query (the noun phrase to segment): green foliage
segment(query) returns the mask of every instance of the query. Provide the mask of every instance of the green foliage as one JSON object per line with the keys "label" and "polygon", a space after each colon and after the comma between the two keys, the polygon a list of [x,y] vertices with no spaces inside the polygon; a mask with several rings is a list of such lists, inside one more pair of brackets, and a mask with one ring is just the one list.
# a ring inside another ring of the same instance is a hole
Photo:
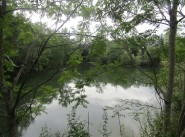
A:
{"label": "green foliage", "polygon": [[122,114],[122,111],[127,110],[129,110],[129,108],[125,106],[121,105],[117,104],[119,105],[116,105],[112,107],[107,107],[107,109],[112,111],[112,118],[117,118],[118,120],[119,126],[120,136],[122,137],[126,136],[124,124],[122,124],[122,117],[126,117],[124,116],[126,115]]}
{"label": "green foliage", "polygon": [[[95,66],[86,74],[84,80],[77,80],[75,88],[68,87],[66,84],[79,75],[77,68],[83,61],[82,52],[79,48],[77,42],[70,39],[63,35],[54,35],[45,46],[44,44],[48,37],[53,32],[44,24],[39,23],[33,24],[21,14],[23,13],[16,12],[11,14],[7,14],[4,18],[0,20],[0,25],[3,29],[4,34],[3,37],[4,57],[5,87],[13,93],[13,98],[18,99],[30,91],[31,88],[25,88],[23,83],[21,89],[19,85],[13,85],[13,80],[19,68],[23,65],[25,65],[24,73],[22,73],[21,78],[29,77],[29,73],[35,70],[44,70],[47,68],[53,69],[55,67],[62,70],[62,75],[58,81],[62,87],[60,91],[60,103],[65,106],[75,102],[74,108],[77,108],[79,104],[85,107],[87,103],[84,87],[86,85],[93,81],[100,90],[101,92],[101,87],[92,79],[106,70],[107,71],[114,70],[115,75],[109,78],[115,80],[124,82],[128,85],[127,77],[118,77],[120,70],[117,68],[124,66],[150,66],[154,67],[155,64],[159,64],[161,60],[166,61],[168,57],[165,53],[168,47],[163,45],[159,36],[155,35],[150,35],[154,32],[149,31],[139,34],[134,29],[137,25],[144,23],[146,20],[158,27],[160,23],[157,16],[158,12],[163,12],[163,9],[156,10],[156,3],[163,7],[166,3],[163,1],[146,1],[142,0],[138,1],[124,1],[118,0],[114,1],[108,0],[99,0],[95,6],[93,4],[93,0],[83,1],[81,4],[78,0],[64,1],[55,1],[49,0],[45,1],[41,0],[25,1],[15,1],[11,0],[6,2],[8,10],[25,8],[30,8],[38,13],[42,13],[42,16],[46,15],[60,22],[64,16],[74,17],[78,15],[82,16],[84,20],[81,22],[80,34],[83,34],[89,30],[89,25],[91,20],[100,20],[103,26],[93,40],[81,37],[80,35],[80,39],[86,41],[91,41],[91,45],[89,47],[89,62]],[[48,86],[41,86],[43,87],[32,91],[28,100],[24,99],[24,104],[20,106],[17,112],[20,115],[24,115],[25,111],[23,110],[30,108],[30,112],[37,115],[44,110],[42,103],[46,102],[50,103],[55,96],[56,98],[56,90]],[[67,136],[89,136],[85,129],[85,124],[77,119],[75,119],[76,115],[74,111],[69,116],[69,130]],[[178,107],[182,105],[182,96],[180,83],[182,83],[181,70],[176,70],[175,83],[175,88],[173,104],[175,111],[179,111]],[[150,136],[158,134],[161,128],[158,122],[156,123],[150,119],[147,119],[147,124],[142,124],[145,126],[142,130],[142,136]],[[178,37],[176,44],[176,55],[178,63],[180,63],[179,67],[183,69],[185,47],[184,49],[184,37]],[[167,66],[164,65],[162,71],[156,75],[158,86],[163,88],[166,84],[165,80],[168,73]],[[105,125],[102,132],[103,136],[109,136],[110,134],[106,128],[107,121],[108,121],[106,111],[102,117]],[[121,107],[115,106],[113,113],[114,113],[113,117],[121,117],[120,108]],[[178,116],[174,114],[174,120],[171,128],[173,131],[170,136],[174,136],[175,128],[175,122]],[[114,25],[107,26],[106,18],[111,18]],[[106,36],[111,37],[112,41],[103,38],[104,32],[110,33]],[[42,134],[43,137],[50,136],[47,131],[46,134]],[[34,97],[39,91],[40,97]],[[147,117],[150,117],[150,113],[147,112]],[[41,12],[37,9],[44,9]],[[96,17],[92,19],[92,15]]]}
{"label": "green foliage", "polygon": [[79,83],[78,85],[77,83],[76,88],[72,88],[71,86],[65,85],[60,89],[60,96],[59,101],[62,105],[63,106],[67,107],[69,105],[73,103],[73,108],[77,108],[80,105],[84,107],[87,107],[88,101],[86,99],[87,95],[86,97],[84,87],[79,86]]}
{"label": "green foliage", "polygon": [[177,61],[180,62],[184,62],[185,54],[184,56],[185,50],[185,44],[184,46],[185,38],[183,37],[177,37],[176,46],[176,53]]}
{"label": "green foliage", "polygon": [[[100,0],[97,3],[97,17],[99,20],[103,20],[107,17],[111,18],[114,23],[116,24],[115,26],[111,28],[111,31],[113,31],[117,33],[118,34],[122,34],[127,33],[134,29],[137,25],[142,24],[147,19],[151,19],[155,20],[156,17],[154,13],[155,8],[153,7],[156,5],[151,2],[141,1],[123,1],[119,0],[115,1],[105,0],[100,1]],[[105,25],[105,24],[106,23],[102,24]]]}
{"label": "green foliage", "polygon": [[[162,137],[162,131],[159,131],[162,130],[162,126],[161,128],[162,125],[158,125],[161,127],[156,127],[158,126],[155,127],[153,119],[154,120],[153,116],[152,118],[152,115],[149,110],[146,110],[146,113],[144,113],[145,115],[142,120],[141,120],[140,116],[136,113],[134,119],[135,117],[135,120],[139,122],[140,126],[140,133],[141,137],[147,137],[145,136],[150,137]],[[161,129],[159,130],[156,130],[155,128]]]}
{"label": "green foliage", "polygon": [[41,132],[39,137],[52,137],[52,134],[50,134],[48,128],[46,124],[45,124],[43,128],[42,126]]}
{"label": "green foliage", "polygon": [[108,125],[109,125],[108,121],[108,117],[107,110],[105,109],[103,109],[103,113],[102,118],[103,122],[102,129],[99,129],[99,131],[103,136],[104,137],[109,137],[111,134],[110,130],[109,132],[108,129]]}
{"label": "green foliage", "polygon": [[61,76],[58,80],[58,84],[59,83],[62,85],[66,85],[64,84],[70,82],[74,77],[75,79],[76,74],[77,76],[78,74],[76,70],[75,71],[71,70],[64,70],[64,71]]}
{"label": "green foliage", "polygon": [[[68,63],[70,66],[70,63],[73,63],[73,67],[74,66],[76,62],[76,66],[81,60],[80,55],[80,51],[75,43],[76,43],[75,41],[71,40],[67,37],[63,38],[63,36],[58,35],[54,37],[53,37],[50,41],[47,47],[47,49],[49,49],[51,50],[51,54],[49,58],[48,69],[58,68],[59,67],[66,63]],[[78,58],[76,60],[75,56]],[[74,57],[69,57],[72,56]],[[78,54],[76,55],[74,54]],[[73,60],[74,58],[74,62]],[[65,30],[64,31],[65,33]],[[72,64],[71,65],[72,67]]]}
{"label": "green foliage", "polygon": [[[165,136],[163,134],[162,128],[163,128],[162,118],[163,118],[162,114],[158,113],[155,114],[155,115],[151,113],[150,108],[147,108],[143,114],[144,114],[144,116],[142,119],[136,112],[134,119],[135,117],[135,120],[139,122],[140,126],[140,136],[143,137],[161,137]],[[169,128],[170,128],[170,130],[168,134],[168,137],[172,137],[176,136],[176,132],[177,122],[174,122],[178,120],[177,113],[175,114],[171,114],[173,115],[172,122]]]}
{"label": "green foliage", "polygon": [[161,39],[159,36],[155,35],[145,38],[143,35],[135,34],[137,36],[132,36],[125,39],[121,39],[111,40],[113,41],[101,39],[101,41],[105,41],[103,43],[98,41],[99,44],[96,45],[96,42],[92,43],[90,54],[90,60],[93,65],[101,66],[103,65],[112,66],[110,65],[119,66],[123,66],[121,65],[128,66],[144,66],[142,67],[149,66],[155,66],[159,65],[162,52],[162,48],[160,44]]}
{"label": "green foliage", "polygon": [[41,87],[38,89],[39,94],[40,93],[41,93],[39,97],[38,98],[41,103],[43,103],[43,102],[47,104],[51,103],[53,100],[53,99],[57,97],[58,91],[57,93],[58,89],[52,88],[54,87],[47,85],[45,85]]}
{"label": "green foliage", "polygon": [[[6,26],[4,26],[4,44],[4,48],[5,66],[5,71],[10,72],[11,72],[16,68],[14,67],[18,67],[17,62],[15,61],[18,56],[20,51],[20,47],[18,46],[22,46],[22,48],[24,44],[28,42],[25,42],[29,40],[31,41],[33,37],[33,34],[32,36],[28,36],[27,37],[27,33],[31,33],[29,32],[33,30],[32,29],[31,26],[27,19],[23,18],[24,17],[18,16],[16,17],[10,14],[8,14],[6,18],[7,18],[6,22]],[[23,37],[20,35],[25,34],[26,36]],[[24,41],[25,43],[22,42]],[[20,38],[21,37],[23,38]]]}
{"label": "green foliage", "polygon": [[47,125],[46,124],[42,127],[41,132],[39,136],[40,137],[62,137],[59,131],[54,134],[54,136],[51,132],[51,129],[48,129]]}
{"label": "green foliage", "polygon": [[74,67],[72,66],[76,66],[80,64],[81,62],[82,64],[83,59],[81,55],[81,51],[79,50],[75,51],[71,56],[70,54],[70,57],[67,63],[68,65]]}
{"label": "green foliage", "polygon": [[[82,17],[86,19],[90,18],[91,15],[94,10],[93,6],[91,5],[87,7],[88,6],[83,5],[82,7],[81,5],[81,16],[84,16]],[[92,2],[91,3],[92,5]]]}
{"label": "green foliage", "polygon": [[73,89],[69,86],[66,85],[66,86],[62,88],[60,92],[60,96],[59,101],[62,106],[66,107],[73,102],[74,98],[75,98],[75,94],[73,93]]}
{"label": "green foliage", "polygon": [[76,118],[76,113],[74,108],[71,113],[72,114],[68,114],[68,130],[66,134],[66,137],[88,137],[90,136],[88,132],[86,127],[86,123],[85,121],[81,121],[77,116]]}
{"label": "green foliage", "polygon": [[98,63],[99,62],[100,63],[104,61],[104,57],[106,50],[106,44],[104,39],[96,38],[92,41],[92,43],[90,51],[90,57],[92,60],[97,62]]}
{"label": "green foliage", "polygon": [[69,115],[68,113],[68,127],[66,132],[62,134],[59,131],[54,134],[51,133],[51,129],[48,129],[47,125],[46,124],[42,127],[41,132],[39,137],[88,137],[90,136],[87,130],[86,126],[87,122],[85,121],[80,120],[80,117],[77,117],[76,112],[75,108],[74,110],[73,108],[72,111]]}
{"label": "green foliage", "polygon": [[46,67],[49,66],[50,59],[49,59],[51,55],[51,50],[48,49],[44,50],[44,51],[42,55],[39,60],[38,64],[38,68],[36,69],[42,70]]}

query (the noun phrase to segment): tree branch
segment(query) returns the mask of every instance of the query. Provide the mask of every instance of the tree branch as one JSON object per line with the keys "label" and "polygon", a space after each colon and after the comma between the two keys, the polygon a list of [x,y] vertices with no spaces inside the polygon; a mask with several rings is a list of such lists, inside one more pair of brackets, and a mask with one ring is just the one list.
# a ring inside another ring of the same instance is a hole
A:
{"label": "tree branch", "polygon": [[159,6],[158,2],[156,0],[152,0],[154,1],[154,3],[158,9],[163,18],[169,23],[170,23],[170,22],[164,14],[160,7]]}
{"label": "tree branch", "polygon": [[[55,33],[59,31],[71,17],[75,12],[81,5],[83,2],[83,0],[82,0],[71,13],[63,23],[52,33],[51,33],[42,45],[40,51],[38,52],[38,56],[32,65],[30,69],[26,75],[27,75],[26,77],[23,81],[20,87],[19,86],[19,90],[17,94],[16,100],[14,106],[14,108],[15,110],[20,101],[20,97],[22,92],[22,90],[25,84],[29,78],[29,76],[33,70],[33,69],[39,60],[48,43],[51,38],[55,35]],[[26,95],[24,94],[21,98],[21,99],[23,98],[28,94],[32,92],[34,90],[30,90]],[[45,82],[40,85],[40,86],[44,84],[50,80],[55,76],[53,75],[52,77]],[[55,73],[58,73],[59,69],[58,71]]]}
{"label": "tree branch", "polygon": [[[64,35],[71,35],[69,36],[75,35],[89,37],[98,37],[95,35],[86,34],[74,33],[55,33],[59,35],[61,34]],[[101,37],[100,36],[100,38],[101,38]]]}
{"label": "tree branch", "polygon": [[20,77],[24,71],[28,62],[30,55],[32,52],[33,51],[31,51],[36,42],[39,37],[39,35],[29,47],[29,49],[26,56],[24,61],[22,65],[14,79],[13,83],[12,88],[16,85],[19,80]]}
{"label": "tree branch", "polygon": [[48,82],[57,74],[63,69],[66,67],[66,64],[68,60],[69,60],[71,55],[80,48],[78,48],[78,47],[72,51],[68,56],[68,58],[66,58],[66,59],[62,65],[58,68],[58,70],[53,73],[48,79],[43,82],[39,84],[35,87],[30,90],[22,95],[20,98],[20,100],[24,98],[26,96],[33,91],[37,89]]}
{"label": "tree branch", "polygon": [[177,21],[178,23],[182,21],[184,18],[185,20],[185,15],[181,12],[183,11],[178,11],[178,12],[182,17]]}

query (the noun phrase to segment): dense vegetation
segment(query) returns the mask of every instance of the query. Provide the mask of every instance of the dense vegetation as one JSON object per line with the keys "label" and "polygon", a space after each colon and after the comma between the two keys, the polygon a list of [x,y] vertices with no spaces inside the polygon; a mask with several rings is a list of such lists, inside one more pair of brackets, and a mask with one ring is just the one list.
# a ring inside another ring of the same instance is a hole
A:
{"label": "dense vegetation", "polygon": [[[78,76],[80,79],[75,83],[78,90],[75,94],[82,95],[67,101],[70,96],[74,97],[74,94],[68,95],[68,89],[63,90],[67,92],[60,93],[61,99],[61,104],[66,105],[72,101],[76,101],[78,105],[84,105],[86,94],[81,92],[84,85],[89,85],[94,82],[99,74],[109,71],[113,72],[119,72],[120,68],[138,68],[146,78],[143,82],[147,82],[155,87],[156,92],[164,102],[162,110],[156,119],[147,120],[152,127],[148,126],[147,133],[142,132],[141,136],[168,137],[185,137],[185,125],[184,121],[185,107],[184,99],[185,95],[185,75],[184,64],[185,48],[184,44],[185,40],[183,33],[184,26],[183,22],[185,18],[184,9],[184,1],[180,0],[158,0],[144,1],[100,0],[96,2],[92,0],[82,1],[75,0],[69,1],[65,0],[57,1],[49,0],[45,1],[39,0],[26,1],[20,0],[1,0],[0,3],[0,107],[0,118],[3,123],[0,127],[0,136],[15,137],[19,136],[18,128],[22,125],[29,125],[29,120],[39,114],[43,109],[43,103],[49,103],[56,97],[59,90],[48,86],[47,83],[59,73],[58,82],[61,87],[65,89],[66,83]],[[67,136],[90,136],[84,129],[84,123],[80,121],[73,121],[76,123],[69,123],[70,129]],[[33,23],[28,16],[33,13],[55,21],[54,25],[50,28],[42,22]],[[33,75],[44,72],[50,72],[44,81],[37,81],[33,86],[29,82]],[[70,19],[77,17],[81,18],[77,28],[64,28]],[[142,32],[138,32],[137,26],[150,24],[151,28]],[[161,29],[161,25],[166,25],[167,29],[160,35],[156,31]],[[81,72],[84,64],[90,66],[86,71]],[[146,67],[152,68],[152,73],[148,73],[144,71]],[[69,117],[69,121],[75,117],[75,111]],[[72,129],[78,127],[80,132],[74,133]],[[102,131],[102,136],[110,136],[106,132]],[[106,124],[106,110],[103,117]],[[92,29],[93,23],[97,26]],[[118,80],[122,80],[117,77]]]}

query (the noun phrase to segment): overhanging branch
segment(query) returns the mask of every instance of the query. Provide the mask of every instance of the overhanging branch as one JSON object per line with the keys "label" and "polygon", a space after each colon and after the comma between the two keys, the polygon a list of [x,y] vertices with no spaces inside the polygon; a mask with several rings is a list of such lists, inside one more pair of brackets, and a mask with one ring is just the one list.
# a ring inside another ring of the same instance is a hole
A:
{"label": "overhanging branch", "polygon": [[[23,81],[21,85],[17,94],[16,99],[14,106],[14,108],[15,110],[20,101],[20,97],[21,99],[23,98],[28,94],[32,92],[34,90],[31,90],[25,94],[21,96],[22,90],[25,85],[25,84],[29,78],[29,76],[33,70],[33,69],[39,60],[44,50],[45,50],[48,43],[53,36],[62,28],[71,17],[75,12],[81,5],[83,2],[83,0],[75,7],[75,8],[67,18],[54,32],[50,34],[46,40],[45,40],[41,46],[41,48],[39,52],[38,51],[38,56],[35,60],[30,69],[26,75],[27,75]],[[44,84],[50,80],[54,77],[54,75],[45,82],[41,84],[40,85],[40,86]],[[55,73],[58,73],[59,69],[58,71]]]}

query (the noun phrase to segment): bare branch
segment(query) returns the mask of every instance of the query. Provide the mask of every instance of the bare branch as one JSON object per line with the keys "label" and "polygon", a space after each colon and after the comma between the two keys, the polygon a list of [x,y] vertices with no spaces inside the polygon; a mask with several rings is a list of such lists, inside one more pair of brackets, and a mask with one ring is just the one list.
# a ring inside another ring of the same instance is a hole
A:
{"label": "bare branch", "polygon": [[178,11],[178,12],[182,17],[177,21],[178,23],[182,21],[184,18],[185,20],[185,15],[181,12],[183,11]]}
{"label": "bare branch", "polygon": [[59,35],[61,34],[64,35],[68,35],[72,36],[75,35],[87,37],[98,37],[95,35],[86,34],[74,33],[55,33]]}
{"label": "bare branch", "polygon": [[61,47],[69,45],[77,44],[78,43],[82,41],[80,40],[78,41],[77,41],[73,43],[68,43],[60,45],[52,46],[46,46],[46,48],[50,48]]}
{"label": "bare branch", "polygon": [[171,22],[167,19],[167,18],[164,13],[159,6],[158,2],[156,0],[152,0],[154,1],[154,3],[158,9],[162,17],[169,23]]}
{"label": "bare branch", "polygon": [[146,19],[147,21],[152,23],[156,24],[156,23],[165,25],[169,26],[170,25],[162,21],[168,21],[164,19],[156,19],[154,20],[150,19]]}

